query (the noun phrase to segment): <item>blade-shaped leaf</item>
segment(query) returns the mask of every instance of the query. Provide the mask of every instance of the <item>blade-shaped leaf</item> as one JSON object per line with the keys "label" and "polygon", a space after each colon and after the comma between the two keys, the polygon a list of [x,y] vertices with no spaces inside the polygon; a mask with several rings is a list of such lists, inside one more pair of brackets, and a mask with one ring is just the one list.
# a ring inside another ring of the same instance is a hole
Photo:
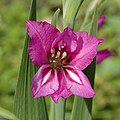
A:
{"label": "blade-shaped leaf", "polygon": [[[16,90],[15,95],[14,108],[14,112],[17,117],[21,120],[48,120],[47,112],[46,107],[45,101],[44,98],[34,99],[32,98],[31,93],[31,82],[32,78],[37,70],[37,68],[32,64],[30,59],[28,55],[28,46],[30,39],[28,35],[26,35],[26,39],[25,40],[23,52],[21,64],[20,69],[18,81]],[[32,20],[36,20],[36,0],[33,0],[31,6],[30,15],[29,19]]]}
{"label": "blade-shaped leaf", "polygon": [[84,0],[63,0],[63,25],[64,27],[68,26],[72,28],[74,28],[74,24],[76,16],[80,7]]}
{"label": "blade-shaped leaf", "polygon": [[[101,5],[103,9],[103,7],[102,3],[106,2],[104,1],[106,0],[92,0],[94,1],[90,1],[89,0],[90,4],[86,12],[85,17],[80,29],[82,31],[88,31],[89,28],[91,24],[90,23],[91,19],[89,19],[91,15],[92,15],[94,10],[95,10],[96,5],[100,4],[98,5],[100,6]],[[100,10],[99,13],[101,12]]]}
{"label": "blade-shaped leaf", "polygon": [[7,119],[18,120],[16,116],[12,113],[5,109],[0,107],[0,120],[2,118]]}
{"label": "blade-shaped leaf", "polygon": [[56,27],[56,25],[60,11],[59,7],[54,14],[51,21],[51,24]]}
{"label": "blade-shaped leaf", "polygon": [[[92,120],[92,99],[84,99],[77,96],[75,96],[73,107],[72,113],[71,120]],[[94,60],[84,71],[85,75],[86,74],[90,81],[93,87],[94,85],[95,69],[96,64],[96,60],[94,58]],[[89,31],[90,35],[96,35],[97,33],[97,24],[98,16],[97,11],[98,13],[97,9],[95,9],[94,14],[92,20],[90,31],[90,33]]]}

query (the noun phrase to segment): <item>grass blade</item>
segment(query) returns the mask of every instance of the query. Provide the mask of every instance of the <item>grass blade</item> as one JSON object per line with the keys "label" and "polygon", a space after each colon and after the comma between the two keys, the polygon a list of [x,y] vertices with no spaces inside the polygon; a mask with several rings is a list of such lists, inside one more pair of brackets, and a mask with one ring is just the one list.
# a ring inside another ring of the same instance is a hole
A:
{"label": "grass blade", "polygon": [[[32,98],[31,93],[31,81],[33,76],[37,70],[37,68],[32,64],[30,58],[29,60],[28,51],[28,46],[30,39],[28,35],[26,35],[24,46],[22,58],[20,69],[18,81],[16,90],[15,94],[14,111],[15,115],[21,120],[48,120],[47,112],[46,107],[45,101],[44,98],[34,99]],[[31,6],[30,15],[29,19],[32,20],[36,20],[36,0],[33,0]]]}

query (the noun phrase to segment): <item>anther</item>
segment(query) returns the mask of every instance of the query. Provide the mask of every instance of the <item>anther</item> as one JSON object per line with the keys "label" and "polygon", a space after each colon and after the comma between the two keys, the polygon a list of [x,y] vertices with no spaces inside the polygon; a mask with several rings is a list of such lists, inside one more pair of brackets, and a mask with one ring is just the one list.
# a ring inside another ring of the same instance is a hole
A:
{"label": "anther", "polygon": [[53,60],[52,62],[55,63],[57,61]]}
{"label": "anther", "polygon": [[59,52],[61,51],[57,51],[57,53],[55,57],[55,58],[59,58],[61,53]]}
{"label": "anther", "polygon": [[53,68],[59,69],[63,66],[68,64],[68,61],[67,52],[60,50],[62,51],[56,50],[55,52],[51,53],[49,60],[50,64],[52,67]]}
{"label": "anther", "polygon": [[55,55],[53,52],[51,55],[52,58],[56,56]]}
{"label": "anther", "polygon": [[61,59],[63,59],[67,57],[67,53],[65,52],[63,52],[62,55]]}

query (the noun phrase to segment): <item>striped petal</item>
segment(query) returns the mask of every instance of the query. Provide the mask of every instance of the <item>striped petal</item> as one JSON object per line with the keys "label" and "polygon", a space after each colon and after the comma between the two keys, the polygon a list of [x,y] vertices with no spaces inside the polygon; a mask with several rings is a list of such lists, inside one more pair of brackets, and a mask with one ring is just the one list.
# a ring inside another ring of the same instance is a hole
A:
{"label": "striped petal", "polygon": [[66,85],[67,89],[73,94],[84,98],[90,98],[94,96],[95,95],[94,90],[93,90],[89,81],[86,75],[81,71],[76,68],[75,68],[72,66],[67,66],[64,70],[64,74],[66,81],[67,84]]}
{"label": "striped petal", "polygon": [[48,65],[42,65],[38,71],[33,78],[32,83],[32,94],[34,98],[37,98],[43,96],[47,96],[54,93],[54,92],[58,90],[59,86],[58,80],[57,78],[57,74],[55,70],[51,69],[52,68]]}

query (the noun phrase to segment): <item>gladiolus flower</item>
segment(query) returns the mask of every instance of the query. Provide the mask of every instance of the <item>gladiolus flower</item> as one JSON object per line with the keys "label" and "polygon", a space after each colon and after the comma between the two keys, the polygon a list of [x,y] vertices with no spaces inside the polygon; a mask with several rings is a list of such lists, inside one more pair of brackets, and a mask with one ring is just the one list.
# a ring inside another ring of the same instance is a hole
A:
{"label": "gladiolus flower", "polygon": [[87,77],[82,71],[84,69],[92,62],[97,53],[97,47],[100,42],[103,42],[103,40],[99,39],[94,36],[88,36],[87,32],[75,32],[70,28],[69,27],[65,28],[63,32],[62,33],[56,28],[50,24],[46,22],[37,22],[28,20],[27,23],[27,32],[29,35],[31,39],[28,50],[29,54],[30,57],[32,61],[36,66],[40,67],[36,74],[34,76],[32,80],[32,95],[34,98],[38,98],[42,96],[51,96],[55,103],[57,103],[59,98],[67,98],[72,94],[86,98],[90,98],[94,96],[95,94],[94,90],[93,90]]}
{"label": "gladiolus flower", "polygon": [[[106,49],[102,50],[99,50],[97,53],[96,60],[97,64],[101,63],[103,61],[107,58],[111,57],[112,56],[112,52],[110,50]],[[98,20],[98,28],[100,28],[104,22],[106,18],[105,16],[100,16]]]}

